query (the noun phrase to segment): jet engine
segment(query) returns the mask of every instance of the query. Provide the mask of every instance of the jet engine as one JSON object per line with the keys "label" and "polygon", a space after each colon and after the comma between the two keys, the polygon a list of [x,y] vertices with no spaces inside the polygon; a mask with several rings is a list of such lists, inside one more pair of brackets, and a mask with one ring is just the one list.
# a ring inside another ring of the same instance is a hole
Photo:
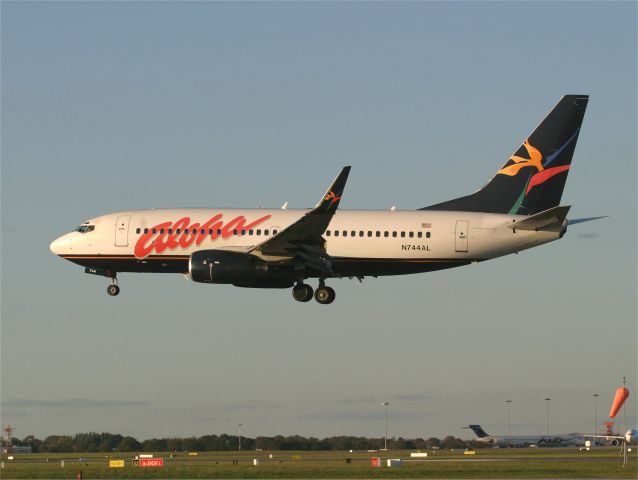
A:
{"label": "jet engine", "polygon": [[291,287],[298,276],[293,264],[280,263],[272,264],[250,254],[220,250],[203,250],[192,253],[189,262],[189,275],[192,280],[199,283],[231,284],[242,287],[269,288],[286,288]]}

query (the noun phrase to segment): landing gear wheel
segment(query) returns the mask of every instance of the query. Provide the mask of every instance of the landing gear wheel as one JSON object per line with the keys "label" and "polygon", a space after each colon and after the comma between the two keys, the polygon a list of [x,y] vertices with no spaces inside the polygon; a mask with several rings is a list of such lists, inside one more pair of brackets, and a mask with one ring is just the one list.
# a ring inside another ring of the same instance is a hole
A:
{"label": "landing gear wheel", "polygon": [[300,302],[307,302],[311,300],[313,296],[313,290],[311,286],[303,283],[297,283],[292,291],[294,299]]}
{"label": "landing gear wheel", "polygon": [[335,291],[330,287],[324,285],[320,285],[316,290],[314,295],[317,302],[321,304],[328,304],[332,303],[335,299],[336,295]]}
{"label": "landing gear wheel", "polygon": [[111,296],[116,296],[119,294],[120,290],[119,286],[114,284],[107,286],[107,293]]}

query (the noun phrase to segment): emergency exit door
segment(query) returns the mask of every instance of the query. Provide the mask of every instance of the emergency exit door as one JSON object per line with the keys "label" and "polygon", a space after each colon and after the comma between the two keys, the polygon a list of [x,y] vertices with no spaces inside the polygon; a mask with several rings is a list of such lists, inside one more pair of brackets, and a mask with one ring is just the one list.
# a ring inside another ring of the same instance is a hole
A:
{"label": "emergency exit door", "polygon": [[456,247],[456,252],[468,252],[469,221],[463,220],[458,220],[456,223],[456,239],[455,243]]}
{"label": "emergency exit door", "polygon": [[122,247],[128,246],[128,232],[131,215],[125,215],[123,216],[118,216],[116,223],[115,242],[115,246]]}

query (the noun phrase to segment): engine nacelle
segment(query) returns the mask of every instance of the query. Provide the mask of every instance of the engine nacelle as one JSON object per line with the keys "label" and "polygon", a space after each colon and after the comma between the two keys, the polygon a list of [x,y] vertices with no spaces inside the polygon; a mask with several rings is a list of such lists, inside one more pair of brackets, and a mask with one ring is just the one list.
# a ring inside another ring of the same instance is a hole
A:
{"label": "engine nacelle", "polygon": [[203,250],[192,253],[189,262],[189,276],[194,282],[205,283],[230,284],[242,287],[269,288],[287,288],[291,286],[299,275],[292,264],[271,264],[251,254],[220,250]]}
{"label": "engine nacelle", "polygon": [[266,277],[268,272],[267,263],[253,255],[229,251],[217,250],[205,250],[195,252],[191,255],[189,263],[189,273],[192,280],[196,282],[207,283],[232,284],[238,282],[250,281]]}
{"label": "engine nacelle", "polygon": [[627,431],[625,434],[625,440],[628,444],[632,444],[636,442],[638,439],[638,429],[632,429]]}

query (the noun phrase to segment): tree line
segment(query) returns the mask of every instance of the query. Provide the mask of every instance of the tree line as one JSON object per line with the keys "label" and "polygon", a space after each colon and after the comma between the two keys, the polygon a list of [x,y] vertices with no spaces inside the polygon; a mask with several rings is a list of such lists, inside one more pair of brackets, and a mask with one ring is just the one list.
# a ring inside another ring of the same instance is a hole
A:
{"label": "tree line", "polygon": [[[92,432],[90,433],[80,433],[72,436],[60,435],[53,435],[41,440],[31,435],[21,439],[13,438],[13,446],[31,446],[33,453],[124,452],[142,452],[227,451],[238,450],[239,440],[238,435],[205,435],[200,437],[178,438],[155,438],[139,441],[133,437],[117,434]],[[294,450],[298,451],[363,450],[378,450],[384,448],[384,438],[372,438],[348,436],[329,437],[321,439],[296,435],[288,436],[279,435],[270,437],[262,436],[254,438],[241,436],[241,450]],[[468,442],[452,436],[441,439],[433,437],[425,439],[421,438],[410,439],[398,438],[388,438],[387,445],[389,450],[425,450],[435,448],[443,449],[477,447],[476,442]]]}

